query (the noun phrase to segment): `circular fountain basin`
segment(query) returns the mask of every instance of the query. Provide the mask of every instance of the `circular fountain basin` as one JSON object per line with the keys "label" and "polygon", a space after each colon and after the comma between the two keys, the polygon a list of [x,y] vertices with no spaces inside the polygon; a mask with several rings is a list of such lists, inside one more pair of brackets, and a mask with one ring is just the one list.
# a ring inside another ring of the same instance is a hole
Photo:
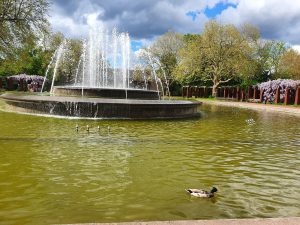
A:
{"label": "circular fountain basin", "polygon": [[106,98],[127,99],[133,99],[154,100],[158,100],[159,98],[159,93],[156,91],[151,90],[135,89],[102,88],[90,87],[68,86],[54,86],[53,88],[53,92],[54,92],[56,96],[80,96],[97,97]]}
{"label": "circular fountain basin", "polygon": [[121,99],[95,98],[91,98],[55,96],[22,95],[11,94],[4,94],[0,96],[6,103],[7,110],[24,113],[41,114],[45,114],[59,116],[77,117],[96,118],[113,118],[136,119],[182,118],[186,118],[199,116],[197,109],[201,103],[199,102],[188,101],[154,100]]}

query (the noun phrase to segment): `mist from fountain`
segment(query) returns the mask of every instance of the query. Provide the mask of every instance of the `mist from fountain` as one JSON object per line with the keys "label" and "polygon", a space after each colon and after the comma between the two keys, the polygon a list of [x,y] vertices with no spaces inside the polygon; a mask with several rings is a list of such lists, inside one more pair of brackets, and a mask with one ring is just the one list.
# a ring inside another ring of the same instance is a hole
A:
{"label": "mist from fountain", "polygon": [[168,80],[164,69],[158,59],[157,62],[162,71],[165,81],[167,93],[165,94],[170,98],[169,82]]}
{"label": "mist from fountain", "polygon": [[78,76],[80,65],[81,67],[82,60],[82,56],[81,56],[78,63],[75,74],[75,79],[74,86],[77,82]]}
{"label": "mist from fountain", "polygon": [[[69,85],[75,88],[82,88],[82,96],[84,96],[84,89],[94,88],[119,89],[125,89],[127,99],[127,89],[138,89],[137,87],[131,86],[132,82],[131,74],[133,74],[135,62],[135,58],[131,60],[131,41],[128,33],[119,33],[115,28],[110,32],[102,26],[96,26],[90,28],[89,34],[88,38],[83,40],[81,56],[75,70],[74,79],[74,83]],[[156,90],[160,100],[160,90],[161,88],[164,96],[164,86],[166,86],[166,95],[170,97],[169,84],[165,72],[161,65],[150,52],[145,50],[143,53],[147,59],[152,70],[151,74],[156,85]],[[60,63],[60,60],[63,56],[65,51],[65,47],[68,43],[65,39],[53,55],[47,69],[45,76],[45,80],[52,65],[54,65],[50,94],[53,94],[54,90],[54,85]],[[145,90],[148,90],[147,77],[145,71],[146,65],[140,69],[143,74]],[[157,74],[157,70],[161,70],[165,81],[160,80]],[[44,89],[44,85],[43,83],[42,92]]]}
{"label": "mist from fountain", "polygon": [[102,27],[94,27],[90,29],[89,36],[86,42],[86,46],[83,50],[81,63],[78,67],[78,71],[82,70],[82,74],[78,72],[77,77],[75,80],[74,86],[81,86],[87,88],[111,88],[128,89],[130,84],[130,58],[131,48],[129,34],[127,33],[118,33],[116,29],[113,29],[111,33],[110,33]]}
{"label": "mist from fountain", "polygon": [[159,83],[161,87],[161,88],[162,93],[161,91],[162,94],[163,99],[162,97],[163,100],[165,96],[164,93],[164,89],[163,84],[160,78],[157,78]]}
{"label": "mist from fountain", "polygon": [[150,62],[150,64],[152,68],[152,73],[153,73],[156,84],[157,90],[159,97],[160,98],[159,92],[158,81],[158,76],[157,76],[153,60],[149,52],[150,51],[144,51],[147,55]]}
{"label": "mist from fountain", "polygon": [[56,57],[58,49],[56,49],[51,58],[50,62],[47,67],[44,77],[44,80],[42,85],[41,92],[42,94],[45,85],[46,79],[47,81],[47,76],[52,65],[54,61],[54,60]]}
{"label": "mist from fountain", "polygon": [[65,49],[66,42],[65,38],[62,43],[59,47],[57,53],[57,54],[54,70],[52,81],[50,92],[50,94],[53,94],[53,88],[55,79],[57,74],[57,70],[59,65],[60,59],[63,54],[63,53]]}
{"label": "mist from fountain", "polygon": [[142,74],[143,72],[144,82],[145,88],[147,91],[148,87],[147,81],[145,73],[145,69],[143,67]]}

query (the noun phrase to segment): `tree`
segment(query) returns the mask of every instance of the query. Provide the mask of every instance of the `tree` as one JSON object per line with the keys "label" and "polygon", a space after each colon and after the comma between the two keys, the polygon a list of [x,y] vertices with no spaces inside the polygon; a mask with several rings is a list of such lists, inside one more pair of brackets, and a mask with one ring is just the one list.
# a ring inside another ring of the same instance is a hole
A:
{"label": "tree", "polygon": [[47,12],[49,7],[49,4],[47,0],[1,0],[0,3],[0,58],[5,58],[9,54],[14,55],[15,48],[20,48],[28,37],[38,37],[39,33],[46,32],[48,28]]}
{"label": "tree", "polygon": [[281,78],[291,78],[295,80],[300,80],[300,54],[294,50],[292,49],[290,49],[284,53],[281,58],[279,63],[278,68],[279,74],[281,74]]}
{"label": "tree", "polygon": [[269,40],[261,40],[260,35],[259,29],[249,24],[244,24],[241,28],[241,33],[246,41],[247,41],[250,47],[247,57],[248,61],[245,65],[245,70],[244,72],[246,76],[244,76],[245,80],[248,80],[248,84],[254,83],[258,83],[266,81],[272,78],[279,78],[281,75],[279,71],[279,66],[280,60],[283,55],[288,49],[285,43],[281,41]]}
{"label": "tree", "polygon": [[177,64],[178,57],[178,53],[181,48],[183,45],[183,35],[173,32],[169,31],[163,35],[158,38],[150,48],[150,51],[152,55],[158,59],[161,65],[165,71],[168,78],[172,78],[172,73]]}
{"label": "tree", "polygon": [[243,37],[238,29],[232,25],[222,25],[213,20],[206,23],[203,34],[195,41],[187,42],[187,47],[182,49],[181,54],[181,61],[177,70],[177,74],[179,77],[186,76],[193,79],[199,79],[213,82],[213,96],[215,96],[217,87],[221,84],[227,83],[236,77],[240,77],[244,68],[244,63],[247,59],[246,55],[248,54],[250,47],[247,41]]}
{"label": "tree", "polygon": [[66,43],[65,49],[60,64],[58,73],[60,77],[58,77],[60,82],[65,82],[69,84],[75,79],[76,71],[78,67],[78,65],[82,52],[82,43],[80,40],[76,39],[68,39]]}
{"label": "tree", "polygon": [[286,52],[287,51],[287,47],[285,43],[280,41],[274,41],[274,40],[270,42],[270,60],[270,71],[273,78],[280,78],[281,74],[279,72],[279,67],[280,61],[282,57]]}
{"label": "tree", "polygon": [[180,48],[178,64],[175,71],[176,77],[176,79],[180,81],[181,84],[199,83],[202,78],[201,75],[203,71],[203,67],[205,63],[204,57],[202,49],[202,38],[199,34],[199,36],[191,38],[191,36],[186,37],[184,46],[181,50]]}
{"label": "tree", "polygon": [[[158,75],[160,75],[161,79],[165,79],[164,76],[165,75],[167,80],[172,82],[173,78],[174,78],[173,73],[173,72],[177,65],[178,61],[178,54],[183,45],[183,35],[173,32],[169,31],[157,39],[150,48],[144,50],[146,50],[151,55],[152,61],[153,62],[148,62],[148,64],[154,63],[156,68],[158,69]],[[147,59],[147,57],[144,58]]]}
{"label": "tree", "polygon": [[22,47],[14,48],[14,55],[9,54],[4,58],[0,60],[0,76],[14,75],[16,74],[25,73],[31,75],[37,75],[44,76],[45,72],[53,54],[60,44],[64,39],[63,35],[60,33],[50,34],[48,38],[48,43],[44,45],[37,44],[35,39],[32,34],[23,40]]}
{"label": "tree", "polygon": [[140,60],[143,65],[145,70],[154,72],[155,70],[155,74],[165,85],[163,86],[168,87],[165,89],[167,96],[171,92],[176,93],[176,82],[174,74],[174,71],[177,66],[178,62],[179,52],[183,45],[183,35],[170,31],[159,37],[149,48],[141,49],[138,56]]}
{"label": "tree", "polygon": [[268,63],[270,52],[269,42],[260,39],[260,32],[258,28],[250,24],[246,23],[241,26],[240,29],[241,34],[245,42],[248,43],[248,48],[244,52],[246,60],[243,63],[242,69],[241,73],[243,74],[242,78],[242,85],[248,86],[249,85],[256,84],[257,82],[261,82],[266,80],[266,75],[268,74],[269,68]]}
{"label": "tree", "polygon": [[32,75],[43,75],[45,71],[46,64],[48,59],[47,52],[44,52],[40,47],[36,45],[34,39],[28,38],[23,44],[23,48],[16,48],[14,51],[16,55],[15,56],[9,55],[4,59],[0,60],[0,76],[13,75],[24,73]]}

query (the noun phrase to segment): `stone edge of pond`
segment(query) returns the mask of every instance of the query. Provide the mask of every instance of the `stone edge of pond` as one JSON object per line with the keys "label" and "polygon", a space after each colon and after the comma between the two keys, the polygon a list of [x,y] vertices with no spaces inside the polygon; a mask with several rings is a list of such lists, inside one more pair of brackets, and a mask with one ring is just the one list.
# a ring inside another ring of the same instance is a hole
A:
{"label": "stone edge of pond", "polygon": [[254,103],[246,102],[234,102],[230,101],[210,100],[204,100],[202,99],[198,101],[201,101],[203,105],[215,105],[229,107],[234,107],[259,111],[266,112],[274,113],[278,113],[295,116],[299,116],[300,118],[300,107],[287,106],[281,105],[275,105]]}
{"label": "stone edge of pond", "polygon": [[131,222],[111,223],[91,223],[69,224],[63,224],[66,225],[262,225],[260,224],[267,225],[299,225],[300,223],[300,217],[291,217],[289,218],[265,218],[243,219],[228,219],[206,220],[197,220],[169,221],[160,221],[138,222]]}

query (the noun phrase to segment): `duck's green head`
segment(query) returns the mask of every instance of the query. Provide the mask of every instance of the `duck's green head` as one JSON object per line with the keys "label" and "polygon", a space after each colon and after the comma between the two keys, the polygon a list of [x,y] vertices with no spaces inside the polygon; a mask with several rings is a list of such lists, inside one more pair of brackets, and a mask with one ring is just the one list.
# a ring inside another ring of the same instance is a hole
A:
{"label": "duck's green head", "polygon": [[214,193],[218,191],[216,187],[212,187],[211,191],[209,192]]}

